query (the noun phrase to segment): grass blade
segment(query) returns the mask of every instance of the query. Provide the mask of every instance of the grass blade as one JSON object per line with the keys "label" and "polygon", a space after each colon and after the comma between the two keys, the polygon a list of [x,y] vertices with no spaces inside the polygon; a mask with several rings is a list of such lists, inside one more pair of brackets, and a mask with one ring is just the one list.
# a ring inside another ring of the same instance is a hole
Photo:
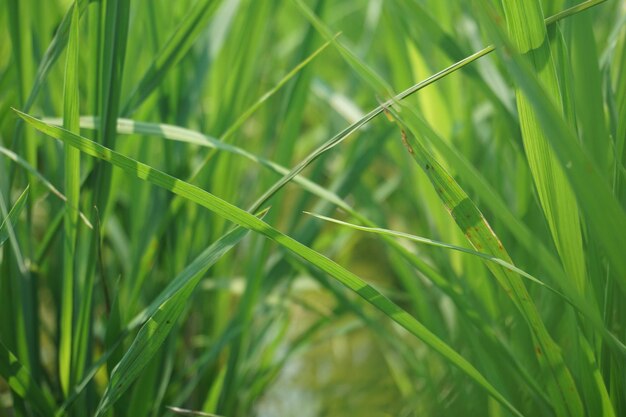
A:
{"label": "grass blade", "polygon": [[[0,146],[0,153],[26,170],[31,175],[43,184],[48,191],[61,200],[65,202],[67,201],[66,196],[39,172],[25,160],[14,152],[4,147]],[[93,229],[92,225],[83,212],[80,212],[79,216],[83,222],[88,228]]]}
{"label": "grass blade", "polygon": [[[39,65],[35,77],[32,88],[26,101],[23,108],[26,112],[30,110],[35,101],[48,74],[55,63],[68,43],[70,27],[74,10],[74,2],[68,10],[62,20]],[[78,0],[79,10],[79,15],[83,14],[91,0]]]}
{"label": "grass blade", "polygon": [[[74,326],[74,264],[78,222],[79,207],[80,173],[80,151],[66,145],[64,150],[65,164],[65,185],[66,203],[64,221],[64,232],[63,270],[61,306],[59,327],[60,335],[58,359],[59,363],[59,377],[64,394],[67,395],[71,386],[75,384],[75,376],[73,370],[73,339],[75,331]],[[67,53],[65,73],[63,127],[74,133],[80,133],[79,120],[78,63],[79,45],[79,9],[78,4],[75,0],[72,13]]]}
{"label": "grass blade", "polygon": [[[456,182],[413,135],[420,134],[416,131],[410,135],[403,133],[403,142],[409,154],[425,172],[450,214],[475,249],[501,259],[508,263],[514,264],[499,239],[477,207]],[[535,351],[538,361],[548,372],[550,376],[549,386],[559,390],[559,396],[554,397],[556,410],[561,410],[568,397],[573,397],[572,401],[580,402],[573,379],[561,356],[560,349],[549,334],[526,288],[520,278],[509,270],[490,263],[489,268],[498,282],[507,293],[526,321],[537,345]],[[392,108],[391,110],[399,121],[398,114]]]}
{"label": "grass blade", "polygon": [[[462,415],[500,417],[516,415],[568,417],[593,416],[626,416],[626,326],[626,261],[622,253],[626,237],[626,59],[626,10],[619,1],[587,0],[362,0],[355,2],[336,0],[185,0],[178,2],[142,0],[8,0],[0,6],[0,54],[0,318],[0,337],[7,363],[28,372],[21,382],[0,380],[0,413],[26,417],[52,414],[33,403],[25,387],[32,380],[58,416],[175,416],[172,409],[228,416],[264,414],[386,415]],[[400,140],[403,129],[444,168],[437,183],[412,159]],[[451,216],[437,191],[451,177],[468,200]],[[525,96],[532,126],[532,145],[525,146],[515,94]],[[516,14],[515,32],[537,30],[521,40],[532,46],[522,55],[508,36],[504,5],[509,18]],[[64,140],[49,138],[12,111],[12,107],[58,129],[48,131]],[[222,255],[213,249],[233,230],[247,235]],[[458,225],[468,213],[486,233],[470,230],[470,242]],[[348,230],[302,213],[340,219]],[[540,155],[532,172],[525,147]],[[549,158],[536,143],[552,150]]]}
{"label": "grass blade", "polygon": [[199,35],[204,28],[216,9],[220,1],[214,0],[201,0],[195,3],[193,7],[183,19],[181,23],[168,40],[162,50],[161,49],[140,81],[129,97],[121,113],[124,115],[131,115],[139,106],[159,84],[171,68],[179,62],[191,48]]}
{"label": "grass blade", "polygon": [[94,142],[60,128],[48,125],[26,114],[16,111],[29,124],[41,132],[77,148],[90,155],[106,161],[130,174],[163,188],[203,206],[218,215],[245,228],[261,234],[277,243],[333,277],[342,284],[363,298],[412,334],[420,339],[465,373],[488,392],[492,396],[515,415],[522,415],[475,367],[413,317],[360,278],[312,249],[303,245],[247,212],[228,203],[199,188],[184,182],[139,162],[135,161]]}
{"label": "grass blade", "polygon": [[533,276],[525,271],[502,259],[483,252],[477,251],[460,246],[402,232],[379,228],[371,227],[361,226],[318,214],[306,212],[305,213],[313,216],[319,219],[344,226],[357,230],[383,235],[407,239],[416,242],[472,255],[501,266],[529,280],[534,283],[539,285],[549,290],[568,302],[572,302],[563,294],[546,284],[541,280]]}
{"label": "grass blade", "polygon": [[[500,54],[503,62],[520,89],[524,92],[533,107],[535,116],[561,165],[568,167],[564,171],[574,191],[577,201],[585,216],[585,221],[590,227],[591,234],[600,243],[612,265],[616,268],[615,281],[622,292],[626,294],[626,257],[624,257],[622,248],[626,247],[626,214],[615,197],[590,155],[585,152],[576,135],[561,116],[560,111],[547,96],[536,77],[526,63],[516,54]],[[491,26],[491,32],[498,42],[505,46],[509,44],[505,34]]]}
{"label": "grass blade", "polygon": [[14,229],[19,217],[25,206],[29,191],[29,187],[27,187],[18,198],[6,217],[3,217],[3,221],[0,225],[0,245],[1,247],[4,243],[10,236],[14,232],[10,229]]}
{"label": "grass blade", "polygon": [[[259,198],[253,206],[254,210],[259,208],[287,183],[323,154],[339,144],[353,133],[382,113],[388,108],[412,95],[418,91],[468,65],[478,59],[489,54],[495,50],[495,46],[490,45],[449,66],[427,78],[415,84],[381,104],[369,112],[359,120],[344,129],[317,148],[298,164],[287,174],[273,185],[264,195]],[[545,24],[550,25],[559,20],[592,7],[606,0],[589,0],[585,2],[550,17],[546,19]],[[300,0],[292,0],[300,6],[308,18],[316,22],[316,26],[328,40],[332,41],[334,45],[339,45],[334,39],[330,30],[326,28]],[[373,75],[373,71],[369,70],[355,55],[351,54],[347,62],[366,73],[364,77],[374,83],[373,85],[380,87],[380,83],[376,82],[380,77]],[[348,51],[344,46],[338,46],[343,52]]]}
{"label": "grass blade", "polygon": [[[521,91],[516,90],[517,104],[524,147],[541,204],[559,254],[563,262],[565,270],[572,280],[579,294],[585,294],[587,286],[586,269],[579,215],[577,202],[561,166],[550,147],[549,142],[539,124],[534,109],[528,99]],[[554,63],[539,1],[514,1],[503,2],[509,32],[519,52],[526,54],[547,93],[559,109],[563,105]],[[576,412],[577,405],[572,403],[571,415],[581,415],[582,407]]]}
{"label": "grass blade", "polygon": [[[614,350],[618,354],[626,357],[626,346],[613,334],[606,328],[597,312],[586,299],[577,296],[577,293],[573,293],[569,296],[552,287],[536,277],[508,262],[502,259],[486,253],[447,243],[441,242],[431,239],[402,232],[368,226],[362,226],[321,215],[313,213],[305,212],[319,219],[345,226],[353,229],[381,235],[407,239],[416,242],[446,249],[453,250],[473,255],[500,266],[527,279],[536,284],[547,289],[558,296],[564,301],[569,304],[586,317],[600,333],[602,333],[605,339]],[[366,219],[365,223],[370,223]]]}
{"label": "grass blade", "polygon": [[0,374],[11,388],[13,392],[25,400],[43,415],[50,416],[54,414],[54,404],[50,395],[41,390],[39,386],[33,378],[29,371],[18,359],[12,352],[8,350],[4,344],[0,341]]}
{"label": "grass blade", "polygon": [[152,307],[147,308],[145,313],[138,316],[130,325],[140,322],[145,322],[130,347],[113,370],[107,387],[96,412],[96,416],[103,415],[121,396],[125,392],[156,353],[171,331],[177,320],[185,308],[194,290],[208,269],[244,237],[248,233],[247,229],[237,228],[220,239],[210,246],[177,276],[163,293],[152,302]]}

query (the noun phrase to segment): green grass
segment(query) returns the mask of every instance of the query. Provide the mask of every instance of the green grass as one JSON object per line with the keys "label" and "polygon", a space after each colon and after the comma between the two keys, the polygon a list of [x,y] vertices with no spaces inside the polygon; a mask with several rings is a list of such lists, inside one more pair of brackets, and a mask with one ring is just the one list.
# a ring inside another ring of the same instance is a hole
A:
{"label": "green grass", "polygon": [[0,416],[153,416],[185,414],[233,416],[414,416],[429,415],[617,417],[626,414],[626,185],[626,10],[618,0],[476,0],[469,2],[422,0],[308,0],[58,1],[8,0],[0,10],[0,114]]}

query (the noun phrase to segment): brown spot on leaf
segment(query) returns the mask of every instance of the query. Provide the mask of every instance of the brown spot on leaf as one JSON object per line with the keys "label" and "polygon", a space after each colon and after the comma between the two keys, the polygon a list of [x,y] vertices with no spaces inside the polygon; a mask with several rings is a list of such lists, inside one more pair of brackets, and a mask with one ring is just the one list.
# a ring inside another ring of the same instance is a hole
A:
{"label": "brown spot on leaf", "polygon": [[383,111],[388,120],[393,123],[395,121],[393,117],[387,108],[383,106]]}
{"label": "brown spot on leaf", "polygon": [[415,154],[413,149],[410,145],[407,140],[406,132],[403,130],[401,130],[402,143],[411,155]]}

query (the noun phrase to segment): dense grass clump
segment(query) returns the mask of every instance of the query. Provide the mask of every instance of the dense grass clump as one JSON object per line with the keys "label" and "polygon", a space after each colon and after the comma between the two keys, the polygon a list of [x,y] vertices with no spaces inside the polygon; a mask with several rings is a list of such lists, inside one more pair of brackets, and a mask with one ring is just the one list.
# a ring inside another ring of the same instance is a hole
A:
{"label": "dense grass clump", "polygon": [[0,9],[0,155],[0,416],[175,416],[491,416],[619,417],[626,415],[626,11],[623,1],[581,0],[284,0],[5,0]]}

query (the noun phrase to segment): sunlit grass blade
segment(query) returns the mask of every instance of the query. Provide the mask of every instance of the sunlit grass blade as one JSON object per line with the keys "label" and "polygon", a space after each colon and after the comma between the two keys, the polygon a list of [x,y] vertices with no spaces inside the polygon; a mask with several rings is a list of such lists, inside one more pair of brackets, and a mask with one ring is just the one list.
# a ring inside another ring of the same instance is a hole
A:
{"label": "sunlit grass blade", "polygon": [[[346,47],[333,36],[333,32],[324,24],[302,0],[291,0],[296,5],[315,28],[319,32],[328,40],[332,42],[335,47],[344,58],[347,61],[352,65],[360,66],[360,60],[350,49]],[[386,96],[393,96],[392,90],[386,81],[375,72],[362,65],[362,69],[364,76],[369,83],[376,88],[378,94]]]}
{"label": "sunlit grass blade", "polygon": [[258,208],[271,198],[276,192],[318,158],[323,154],[338,145],[352,134],[379,115],[388,107],[394,104],[394,102],[403,100],[425,87],[487,54],[492,51],[484,49],[454,64],[426,79],[408,88],[391,99],[383,103],[372,110],[360,119],[335,135],[310,153],[270,188],[256,201],[253,207]]}
{"label": "sunlit grass blade", "polygon": [[[578,203],[585,216],[585,221],[590,227],[591,234],[602,246],[610,262],[619,272],[614,276],[621,291],[626,293],[626,259],[623,255],[622,248],[626,247],[626,214],[613,194],[591,157],[585,152],[576,135],[561,116],[560,111],[546,94],[526,63],[516,54],[500,54],[509,72],[534,109],[534,114],[561,165],[565,167],[564,172],[572,187]],[[490,26],[490,33],[503,45],[509,45],[506,35]]]}
{"label": "sunlit grass blade", "polygon": [[[102,119],[102,123],[98,132],[98,139],[107,146],[113,146],[115,142],[115,122],[119,114],[124,64],[127,41],[130,7],[130,2],[126,0],[118,1],[105,1],[100,3],[102,18],[99,51],[99,62],[102,67],[99,74],[98,87],[98,93],[99,101],[98,112]],[[100,209],[105,217],[109,200],[111,175],[109,166],[99,166],[96,173],[95,203]]]}
{"label": "sunlit grass blade", "polygon": [[[584,149],[572,128],[568,125],[551,99],[541,86],[541,82],[520,56],[514,52],[502,57],[507,69],[535,112],[537,121],[558,158],[573,189],[587,225],[589,238],[594,240],[593,246],[597,245],[603,249],[602,257],[606,256],[615,273],[610,275],[605,288],[618,287],[623,295],[626,287],[624,280],[625,266],[623,254],[618,256],[619,247],[624,244],[624,233],[626,225],[626,217],[622,207],[614,196],[610,187],[594,160],[594,153]],[[595,379],[596,386],[594,390],[600,393],[601,398],[595,402],[596,407],[604,407],[608,416],[615,412],[607,407],[606,395],[610,395],[602,379]],[[499,42],[512,50],[508,38],[494,26],[490,31]],[[619,405],[614,403],[616,413],[619,414]],[[588,348],[585,354],[589,358],[591,353]],[[584,349],[587,341],[581,340]],[[591,359],[592,364],[596,363],[596,359]],[[587,386],[591,381],[585,381]]]}
{"label": "sunlit grass blade", "polygon": [[97,411],[96,415],[103,415],[130,386],[161,346],[172,329],[180,315],[186,307],[189,298],[207,270],[247,234],[247,229],[237,228],[210,246],[178,275],[166,291],[153,301],[152,308],[148,308],[145,314],[138,317],[144,324],[135,338],[133,343],[113,370],[108,384]]}
{"label": "sunlit grass blade", "polygon": [[[212,147],[239,155],[261,164],[282,175],[287,173],[288,169],[266,159],[252,154],[236,146],[224,143],[206,135],[197,132],[171,125],[140,122],[136,122],[126,119],[118,119],[118,134],[130,134],[135,133],[160,137],[192,144]],[[461,310],[468,313],[472,307],[468,306],[449,282],[442,277],[425,262],[405,249],[393,240],[383,236],[384,240],[396,251],[455,301]],[[364,224],[375,227],[375,225],[334,193],[301,176],[297,176],[292,180],[308,191],[317,196],[336,205]],[[625,352],[624,347],[612,335],[608,334],[600,319],[592,315],[584,303],[576,303],[577,308],[594,319],[593,323],[606,335],[618,351]],[[90,117],[82,117],[81,126],[88,129],[94,129],[97,121]],[[143,320],[138,317],[131,323]],[[531,276],[527,276],[531,281],[536,279]],[[407,281],[407,288],[413,288]],[[59,122],[50,118],[51,122]]]}
{"label": "sunlit grass blade", "polygon": [[465,253],[478,257],[502,267],[550,291],[572,306],[587,318],[606,339],[607,343],[613,348],[615,352],[626,357],[626,346],[613,334],[605,327],[600,316],[592,305],[586,299],[582,298],[576,293],[571,293],[571,298],[565,294],[547,284],[542,280],[508,262],[502,259],[483,252],[473,250],[468,248],[402,232],[368,226],[362,226],[333,218],[313,213],[305,212],[319,219],[334,223],[354,229],[384,236],[388,236],[405,239],[424,244]]}
{"label": "sunlit grass blade", "polygon": [[[109,344],[108,348],[85,374],[83,380],[74,386],[71,393],[54,415],[61,416],[69,408],[95,375],[99,368],[113,356],[117,347],[122,341],[126,337],[139,327],[144,325],[158,312],[161,307],[188,287],[201,278],[206,271],[246,235],[247,230],[239,228],[223,236],[200,254],[155,297],[150,304],[135,316],[119,333],[116,339]],[[138,375],[141,370],[141,366],[131,370],[123,391],[129,388],[131,384],[130,380]],[[259,217],[264,216],[268,209],[258,212]],[[123,393],[118,390],[111,395],[118,396]],[[111,404],[116,400],[110,400]],[[231,337],[233,335],[225,335]]]}
{"label": "sunlit grass blade", "polygon": [[[281,175],[287,174],[289,170],[271,161],[253,154],[234,145],[228,144],[206,135],[188,129],[164,124],[137,122],[127,119],[118,119],[118,134],[140,134],[147,135],[194,144],[211,147],[245,157],[251,161],[262,165]],[[460,310],[472,317],[472,309],[462,296],[460,289],[443,277],[425,261],[404,248],[401,244],[386,236],[382,236],[389,246],[455,301]],[[293,178],[293,182],[299,185],[304,189],[326,201],[330,202],[348,213],[359,221],[371,227],[377,226],[339,197],[339,196],[302,176],[299,175]],[[89,116],[81,118],[81,127],[87,129],[96,129],[97,120]],[[417,291],[411,277],[411,281],[406,281],[405,284],[408,290],[413,292]],[[47,119],[51,123],[59,125],[59,119]],[[138,316],[130,324],[143,320]],[[483,331],[490,331],[483,326]]]}
{"label": "sunlit grass blade", "polygon": [[[576,392],[576,387],[569,371],[565,367],[557,345],[553,341],[541,321],[536,309],[533,304],[524,314],[535,335],[538,335],[539,343],[550,349],[546,354],[548,361],[547,369],[553,372],[553,376],[548,385],[549,389],[555,401],[553,405],[559,413],[571,413],[571,415],[580,415],[582,408],[580,397]],[[582,283],[584,279],[584,265],[581,269],[582,254],[574,255],[578,248],[582,247],[576,243],[576,236],[580,237],[580,231],[576,212],[574,222],[561,223],[559,227],[568,232],[567,236],[573,236],[572,242],[560,240],[564,248],[560,252],[566,263],[568,268],[583,277],[577,281]],[[351,60],[347,61],[367,80],[370,80],[370,72],[362,70],[366,66],[360,62],[356,66]],[[518,282],[520,289],[524,289],[521,297],[518,293],[516,305],[523,309],[522,299],[530,300],[522,283]],[[566,205],[562,206],[563,210],[572,214],[572,208],[576,206],[574,200],[570,199],[570,206]],[[589,2],[587,5],[578,6],[573,9],[572,13],[583,10],[585,6],[589,7],[600,2]],[[539,19],[539,23],[534,23],[539,30],[545,32],[543,19]],[[546,363],[541,355],[537,355],[540,363]],[[377,83],[372,83],[373,88],[377,89]],[[488,238],[489,234],[485,234],[483,238]],[[559,15],[565,16],[566,12]],[[449,210],[454,208],[449,206]],[[582,241],[579,237],[578,242]],[[461,226],[462,230],[466,228]],[[504,279],[499,281],[503,283]]]}
{"label": "sunlit grass blade", "polygon": [[[10,212],[8,208],[10,203],[5,200],[4,196],[0,193],[0,215],[3,219],[2,228],[2,235],[4,240],[10,239],[11,247],[17,264],[21,274],[27,274],[28,270],[19,244],[14,226],[14,221],[17,222],[17,210],[14,215],[15,219],[12,219],[11,212],[13,212],[13,207]],[[22,197],[27,198],[29,194],[30,187],[28,187],[22,194],[16,203],[24,204],[24,201],[20,201]],[[5,265],[10,265],[7,261]]]}
{"label": "sunlit grass blade", "polygon": [[40,131],[69,145],[75,146],[83,152],[108,162],[132,175],[175,193],[208,209],[227,220],[263,235],[277,243],[333,277],[338,281],[377,308],[394,321],[442,355],[445,359],[456,366],[488,392],[492,396],[515,415],[522,415],[475,367],[413,317],[360,278],[319,253],[277,230],[253,215],[197,187],[177,179],[151,167],[131,159],[94,142],[60,128],[48,125],[26,114],[16,111],[29,124]]}
{"label": "sunlit grass blade", "polygon": [[9,239],[11,233],[15,233],[10,229],[14,229],[20,215],[25,206],[29,191],[29,187],[27,187],[20,195],[12,207],[5,218],[3,215],[2,222],[0,225],[0,246],[2,246],[7,239]]}
{"label": "sunlit grass blade", "polygon": [[460,177],[471,186],[481,199],[482,203],[492,210],[493,214],[503,220],[503,226],[508,228],[527,249],[532,256],[543,264],[552,279],[560,285],[561,290],[579,311],[583,313],[603,336],[613,350],[621,356],[626,352],[624,344],[602,323],[602,319],[595,303],[579,293],[571,284],[568,276],[564,272],[557,260],[537,236],[533,235],[525,224],[515,217],[506,204],[495,192],[481,175],[459,152],[446,142],[427,124],[414,114],[409,115],[412,121],[424,133],[423,138],[427,140],[443,155],[447,162],[452,164]]}
{"label": "sunlit grass blade", "polygon": [[346,222],[333,218],[314,213],[304,212],[319,219],[362,231],[383,235],[407,239],[416,242],[442,248],[461,252],[478,257],[501,266],[527,279],[536,284],[545,288],[558,295],[564,300],[569,302],[566,296],[539,279],[510,263],[502,259],[489,254],[467,248],[460,246],[402,232],[379,228],[362,226]]}
{"label": "sunlit grass blade", "polygon": [[[516,91],[517,105],[525,151],[542,207],[551,231],[554,241],[567,273],[580,294],[584,294],[588,285],[580,221],[576,199],[563,171],[564,167],[559,164],[537,120],[536,114],[527,97],[522,92]],[[547,33],[543,21],[541,6],[538,0],[530,1],[504,1],[503,4],[509,32],[519,52],[526,54],[545,90],[558,108],[563,108],[563,103]],[[571,404],[570,415],[581,415],[582,404]]]}
{"label": "sunlit grass blade", "polygon": [[[76,149],[66,145],[64,150],[65,174],[65,186],[66,202],[64,224],[64,239],[62,292],[60,320],[59,363],[59,377],[65,396],[69,391],[70,387],[74,385],[75,375],[73,371],[73,338],[75,334],[74,323],[74,306],[75,302],[74,289],[74,270],[79,208],[80,172],[80,152]],[[78,3],[74,2],[70,28],[65,71],[64,102],[64,114],[63,127],[74,133],[80,133],[79,116],[78,68],[79,40],[79,10]]]}
{"label": "sunlit grass blade", "polygon": [[508,206],[506,201],[497,193],[482,174],[461,152],[438,135],[425,121],[419,125],[424,131],[428,133],[425,137],[451,166],[453,166],[457,173],[481,200],[485,207],[489,208],[502,222],[503,226],[509,229],[516,238],[545,268],[551,278],[560,283],[569,282],[558,259],[532,230],[518,218]]}
{"label": "sunlit grass blade", "polygon": [[[549,350],[545,352],[547,360],[547,369],[551,371],[553,376],[549,386],[555,400],[555,408],[561,412],[570,412],[577,416],[582,410],[580,397],[576,394],[576,388],[572,376],[564,365],[559,349],[549,335],[543,324],[535,307],[518,277],[510,283],[505,274],[500,276],[499,282],[514,295],[513,289],[517,291],[517,296],[513,298],[517,305],[523,313],[535,335],[538,339],[538,343]],[[491,250],[495,253],[502,249],[498,239],[494,239],[497,244],[494,248],[493,234],[489,228],[485,230],[479,240],[474,242],[480,245],[487,244],[492,244]],[[363,71],[364,64],[359,63],[353,67],[367,80],[371,78],[369,72]],[[580,260],[569,255],[565,256],[566,262],[570,261],[580,265]],[[470,216],[475,215],[477,219],[483,218],[474,205],[474,212]],[[474,224],[459,224],[463,231]],[[544,22],[540,20],[540,29],[545,32]],[[545,363],[542,354],[538,356],[540,363]],[[571,231],[571,225],[565,224],[564,227]],[[456,204],[450,206],[449,210],[455,209]],[[378,86],[373,83],[374,89]],[[445,185],[442,180],[440,185]],[[511,283],[515,288],[510,288]],[[349,61],[350,65],[354,63]],[[455,202],[461,203],[461,200]]]}
{"label": "sunlit grass blade", "polygon": [[[35,178],[44,185],[47,190],[52,194],[64,202],[68,202],[66,196],[39,172],[26,161],[14,152],[4,147],[0,146],[0,153],[20,166],[30,173]],[[79,216],[85,225],[89,228],[93,228],[91,223],[83,212],[80,212]]]}
{"label": "sunlit grass blade", "polygon": [[[216,148],[221,149],[217,143],[223,144],[224,149],[230,149],[228,143],[241,126],[252,116],[271,98],[279,91],[316,57],[329,46],[330,42],[329,40],[302,61],[297,64],[294,68],[282,77],[276,85],[266,92],[258,99],[228,127],[224,133],[220,136],[219,140],[215,140]],[[200,164],[195,169],[188,181],[192,182],[208,164],[212,159],[214,155],[211,151],[204,158]],[[175,207],[179,203],[175,202],[171,205]],[[254,208],[258,209],[261,204],[257,204]],[[275,191],[283,187],[279,186]]]}
{"label": "sunlit grass blade", "polygon": [[[128,119],[118,119],[118,134],[137,134],[148,135],[202,146],[206,146],[238,155],[260,164],[283,176],[289,172],[287,168],[265,158],[260,157],[234,145],[228,144],[211,137],[192,130],[165,124],[138,122]],[[583,313],[606,338],[612,347],[622,354],[626,353],[626,347],[612,334],[607,330],[596,310],[583,298],[576,293],[563,294],[522,270],[498,258],[451,244],[455,250],[467,251],[482,257],[486,256],[501,265],[543,286],[547,287]],[[292,181],[311,193],[337,206],[367,226],[363,227],[350,224],[355,227],[370,230],[382,230],[337,195],[302,176],[298,175]],[[427,277],[454,299],[457,300],[456,293],[448,283],[418,257],[410,253],[392,239],[385,238],[386,234],[382,233],[384,240],[396,251],[410,262]],[[519,227],[529,233],[523,224],[510,226],[521,237],[528,239],[528,249],[540,259],[544,260],[546,267],[558,277],[562,276],[563,272],[547,250],[535,237],[519,232]],[[484,181],[478,178],[480,188],[485,186],[487,191],[482,194],[487,201],[495,201],[496,213],[502,215],[504,209],[505,221],[516,217],[503,208],[504,202],[499,201]],[[81,129],[95,129],[98,121],[91,116],[83,116],[81,120]],[[436,144],[445,151],[445,155],[457,155],[440,139]],[[60,121],[56,119],[45,119],[46,122],[58,125]],[[477,176],[470,167],[462,172]],[[431,142],[437,134],[429,130]],[[433,243],[434,241],[425,241],[422,243]],[[421,127],[427,130],[426,124]],[[325,216],[320,217],[333,221]],[[559,282],[564,283],[560,277]]]}
{"label": "sunlit grass blade", "polygon": [[[97,75],[92,80],[95,84],[95,108],[102,121],[95,139],[107,146],[114,147],[116,142],[115,123],[122,105],[121,100],[130,22],[130,0],[122,0],[114,1],[104,0],[99,2],[95,16],[99,21],[93,37],[92,55],[96,60]],[[77,321],[78,332],[83,340],[88,340],[91,329],[89,317],[92,313],[93,291],[96,273],[96,265],[100,264],[99,239],[94,244],[90,244],[86,259],[86,275],[80,291],[85,295],[81,298],[80,315]],[[113,172],[110,165],[97,162],[94,168],[94,175],[92,200],[89,204],[97,208],[100,222],[106,222],[117,194],[112,185]],[[77,358],[82,369],[77,373],[82,374],[87,357]],[[95,234],[89,237],[96,240],[100,231],[98,227]],[[101,269],[102,279],[107,279],[105,271]]]}
{"label": "sunlit grass blade", "polygon": [[[237,119],[221,136],[219,140],[209,137],[209,141],[219,148],[230,149],[236,149],[226,143],[233,138],[233,134],[270,99],[296,75],[304,68],[328,46],[324,44],[315,51],[300,62],[290,71],[282,77],[276,85],[265,93],[244,112]],[[178,212],[182,206],[183,199],[178,196],[176,196],[169,205],[168,212],[163,218],[148,246],[155,247],[165,227]],[[193,182],[213,158],[215,152],[209,152],[197,166],[188,179],[188,182]],[[134,292],[130,299],[136,299],[136,295],[139,290],[142,279],[137,279]],[[150,260],[151,253],[147,252],[141,262],[142,266],[148,264]],[[189,139],[192,136],[196,136],[183,129],[181,138]],[[242,155],[252,156],[252,155],[242,150]],[[145,270],[140,272],[140,276],[145,276]],[[162,125],[167,131],[171,131],[166,125]],[[99,117],[95,126],[100,126]],[[206,145],[206,140],[200,143]],[[151,133],[154,133],[153,129],[149,129]]]}
{"label": "sunlit grass blade", "polygon": [[[70,27],[74,11],[74,3],[72,3],[63,18],[56,31],[53,39],[48,46],[41,60],[36,73],[32,88],[23,107],[23,111],[29,111],[36,99],[47,76],[55,63],[67,45],[69,38]],[[91,0],[78,0],[79,10],[79,14],[82,15]]]}
{"label": "sunlit grass blade", "polygon": [[[306,66],[320,54],[330,45],[331,41],[327,41],[318,48],[281,78],[279,82],[266,92],[251,106],[243,113],[236,120],[221,136],[221,140],[225,141],[231,137],[259,108],[273,96]],[[337,38],[340,34],[336,34],[333,39]]]}
{"label": "sunlit grass blade", "polygon": [[572,70],[575,74],[572,84],[576,110],[576,118],[580,127],[580,132],[583,143],[588,152],[593,155],[596,162],[602,173],[608,176],[610,171],[609,164],[612,144],[608,127],[605,118],[605,112],[602,94],[602,85],[603,81],[600,67],[598,50],[595,43],[592,20],[590,14],[580,14],[569,21],[572,33],[571,58]]}
{"label": "sunlit grass blade", "polygon": [[12,352],[8,350],[4,344],[0,340],[0,376],[2,376],[14,393],[18,395],[35,408],[41,415],[50,416],[54,415],[54,403],[51,395],[41,389],[28,370],[18,359]]}
{"label": "sunlit grass blade", "polygon": [[[139,134],[157,137],[189,144],[202,146],[227,152],[238,155],[263,166],[278,174],[283,175],[289,174],[289,169],[270,160],[252,153],[242,148],[192,130],[176,126],[161,123],[139,122],[129,119],[119,118],[117,126],[117,133],[122,135]],[[302,176],[298,175],[291,180],[310,192],[345,209],[345,204],[340,197],[326,189]],[[80,120],[81,128],[96,130],[100,120],[90,116],[83,116]],[[43,119],[47,123],[60,126],[60,119]]]}
{"label": "sunlit grass blade", "polygon": [[[347,127],[310,153],[287,174],[273,185],[253,206],[256,210],[268,200],[283,186],[323,154],[339,144],[353,133],[382,113],[389,107],[433,83],[453,73],[480,58],[489,54],[495,50],[495,46],[491,45],[476,52],[417,83],[376,107],[356,122]],[[607,0],[589,0],[581,4],[573,7],[546,19],[546,24],[550,25],[561,19],[585,10]],[[360,71],[364,71],[364,78],[374,83],[374,87],[380,85],[375,80],[380,78],[370,70],[355,55],[351,54],[348,62]],[[323,26],[321,21],[317,18],[318,27],[328,39],[332,39],[332,33]],[[305,10],[305,14],[312,19],[316,18],[305,5],[298,0],[292,0]],[[347,48],[340,47],[344,52]]]}
{"label": "sunlit grass blade", "polygon": [[[239,155],[253,162],[258,163],[271,170],[281,175],[289,175],[289,169],[263,157],[258,156],[239,147],[218,140],[198,132],[172,125],[132,121],[128,119],[118,119],[118,134],[140,134],[153,136],[195,145],[205,146]],[[409,262],[419,271],[453,299],[464,306],[462,311],[469,311],[470,307],[462,303],[459,289],[452,285],[431,266],[421,258],[407,251],[404,247],[388,237],[383,236],[384,240],[389,244],[392,249]],[[335,205],[348,213],[359,221],[371,227],[376,227],[376,225],[348,204],[338,195],[301,175],[297,175],[291,180],[304,189],[326,201]],[[88,129],[96,129],[98,120],[89,116],[81,117],[81,128]],[[60,125],[60,119],[46,119],[45,121],[51,124]],[[415,284],[407,280],[406,284],[409,291],[414,291]]]}
{"label": "sunlit grass blade", "polygon": [[223,417],[215,414],[198,411],[191,410],[178,407],[171,406],[167,406],[167,409],[171,410],[173,412],[178,415],[196,416],[211,417]]}
{"label": "sunlit grass blade", "polygon": [[164,46],[158,53],[138,84],[129,97],[120,114],[127,115],[132,114],[136,109],[149,95],[158,85],[172,67],[180,61],[191,48],[199,35],[215,11],[220,2],[219,0],[200,0],[194,4],[193,8],[186,14],[181,23],[167,41]]}
{"label": "sunlit grass blade", "polygon": [[[15,59],[18,99],[18,104],[23,105],[30,90],[34,71],[33,48],[33,34],[30,28],[32,18],[28,9],[32,5],[30,1],[24,1],[10,0],[6,2],[6,7],[8,11],[8,22],[10,38]],[[37,151],[37,143],[33,137],[27,137],[23,145],[23,151],[26,159],[31,165],[36,166],[38,158]],[[13,140],[14,146],[18,145],[19,141],[23,139],[21,136],[22,131],[18,128],[16,137]],[[30,197],[34,198],[36,194],[34,184]],[[33,210],[29,206],[28,211]]]}
{"label": "sunlit grass blade", "polygon": [[[467,239],[475,249],[501,259],[510,264],[513,262],[497,236],[475,204],[457,183],[414,136],[420,133],[416,130],[402,136],[403,142],[409,154],[425,172],[443,203]],[[535,354],[550,376],[548,387],[558,390],[552,399],[557,403],[552,405],[558,410],[563,410],[567,401],[580,402],[574,381],[562,357],[559,347],[549,334],[540,316],[536,306],[519,276],[507,269],[490,263],[488,266],[496,279],[516,306],[526,321],[536,344]],[[399,121],[399,116],[394,110],[390,109]]]}

